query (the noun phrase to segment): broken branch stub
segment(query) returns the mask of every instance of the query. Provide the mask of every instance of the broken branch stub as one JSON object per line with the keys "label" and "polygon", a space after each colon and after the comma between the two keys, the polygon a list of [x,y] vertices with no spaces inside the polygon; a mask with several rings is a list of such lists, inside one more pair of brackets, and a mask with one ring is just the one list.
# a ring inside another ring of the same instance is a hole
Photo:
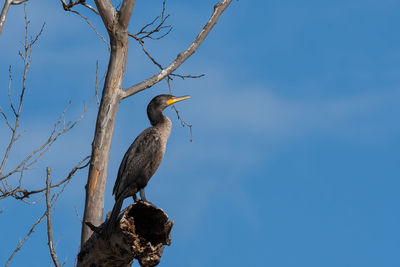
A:
{"label": "broken branch stub", "polygon": [[[174,222],[168,220],[168,216],[163,210],[156,207],[149,202],[139,201],[126,208],[120,215],[119,222],[113,230],[109,239],[104,238],[104,236],[96,231],[91,237],[83,246],[78,256],[78,266],[131,266],[134,259],[137,259],[142,267],[147,267],[159,265],[163,251],[165,245],[170,245],[171,240],[170,233]],[[107,221],[99,228],[100,232],[106,225]]]}

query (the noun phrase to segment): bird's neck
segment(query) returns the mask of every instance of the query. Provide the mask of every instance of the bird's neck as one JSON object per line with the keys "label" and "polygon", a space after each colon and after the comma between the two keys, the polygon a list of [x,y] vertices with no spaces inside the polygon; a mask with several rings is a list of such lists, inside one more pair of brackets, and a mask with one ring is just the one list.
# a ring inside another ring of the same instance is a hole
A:
{"label": "bird's neck", "polygon": [[169,119],[165,116],[162,114],[162,110],[151,109],[148,113],[148,117],[152,126],[154,126],[165,123],[168,119],[169,122]]}
{"label": "bird's neck", "polygon": [[163,116],[163,120],[157,124],[152,127],[154,127],[158,129],[162,136],[162,139],[165,140],[165,144],[169,137],[171,130],[171,121],[167,116]]}

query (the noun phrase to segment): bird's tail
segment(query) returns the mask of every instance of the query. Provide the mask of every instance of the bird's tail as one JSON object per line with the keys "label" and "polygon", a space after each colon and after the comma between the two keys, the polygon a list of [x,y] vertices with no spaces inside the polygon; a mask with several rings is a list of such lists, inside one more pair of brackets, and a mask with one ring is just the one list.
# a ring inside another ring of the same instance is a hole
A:
{"label": "bird's tail", "polygon": [[113,230],[117,222],[118,217],[123,203],[124,198],[120,197],[121,198],[116,199],[116,201],[113,208],[110,216],[107,223],[105,231],[106,237],[110,237]]}

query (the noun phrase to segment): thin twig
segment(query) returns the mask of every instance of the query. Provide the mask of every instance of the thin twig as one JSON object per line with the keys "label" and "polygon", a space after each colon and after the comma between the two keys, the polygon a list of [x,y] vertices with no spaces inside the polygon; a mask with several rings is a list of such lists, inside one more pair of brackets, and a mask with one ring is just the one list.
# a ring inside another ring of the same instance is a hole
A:
{"label": "thin twig", "polygon": [[12,87],[12,69],[10,64],[9,69],[9,80],[8,93],[9,103],[10,101],[10,106],[14,114],[15,117],[17,114],[17,113],[14,107],[12,99],[12,91],[11,93]]}
{"label": "thin twig", "polygon": [[[142,49],[145,54],[152,62],[155,65],[161,70],[163,70],[164,69],[162,65],[156,61],[154,57],[150,55],[150,54],[146,48],[144,42],[143,43],[142,39],[138,38],[133,35],[129,33],[128,34],[129,36],[133,38],[141,45]],[[173,80],[171,76],[178,77],[184,80],[186,78],[200,78],[204,76],[205,76],[205,74],[195,75],[184,75],[172,73],[168,75],[169,80]]]}
{"label": "thin twig", "polygon": [[[164,70],[163,69],[162,65],[155,60],[146,49],[143,41],[140,39],[136,37],[131,34],[128,35],[138,41],[142,48],[142,49],[147,56],[156,66],[162,70]],[[169,90],[171,95],[173,94],[172,91],[170,81],[172,81],[172,80],[171,76],[175,76],[179,77],[183,79],[188,78],[200,78],[204,76],[204,74],[198,75],[183,75],[175,74],[171,73],[173,74],[168,75],[166,80],[168,84]],[[172,107],[175,111],[179,120],[180,120],[182,127],[186,126],[189,127],[190,133],[190,142],[194,141],[193,140],[192,135],[192,125],[183,120],[180,115],[178,109],[174,106],[176,105],[172,105]]]}
{"label": "thin twig", "polygon": [[[154,40],[158,40],[161,39],[170,33],[172,29],[172,25],[164,25],[166,21],[170,15],[165,15],[166,8],[165,7],[165,0],[164,0],[162,5],[162,9],[161,14],[155,18],[149,23],[145,25],[135,34],[132,37],[139,39],[142,41],[147,38]],[[154,37],[154,34],[159,33],[164,29],[167,31],[163,33],[159,36]],[[154,29],[149,29],[149,27],[155,25]],[[159,19],[159,22],[156,26],[155,24]]]}
{"label": "thin twig", "polygon": [[[156,17],[153,21],[143,26],[138,33],[134,34],[128,33],[128,36],[132,37],[136,41],[140,44],[142,49],[145,54],[160,70],[164,69],[162,65],[156,61],[154,57],[150,55],[150,54],[146,48],[144,43],[144,39],[149,38],[153,40],[158,40],[164,37],[170,33],[172,29],[172,25],[164,25],[165,22],[170,15],[165,15],[165,0],[164,0],[161,15]],[[179,77],[183,79],[188,78],[200,78],[204,76],[204,74],[198,75],[184,75],[172,73],[169,76]],[[158,37],[153,37],[154,34],[159,32],[164,29],[169,29],[165,33]],[[160,20],[159,24],[153,29],[148,30],[149,27],[155,24],[155,23],[159,18]],[[169,77],[171,80],[173,78]]]}
{"label": "thin twig", "polygon": [[86,7],[92,11],[96,14],[99,15],[99,13],[95,8],[90,5],[89,5],[84,1],[86,0],[78,0],[74,2],[75,1],[70,0],[68,4],[64,1],[66,0],[61,0],[63,7],[65,11],[71,11],[71,7],[72,8],[76,5],[80,4]]}
{"label": "thin twig", "polygon": [[[88,106],[84,105],[84,110],[80,117],[73,122],[65,123],[65,115],[70,103],[70,101],[58,119],[48,137],[43,144],[29,154],[13,169],[3,175],[0,168],[0,180],[2,184],[2,188],[0,185],[0,199],[8,197],[13,197],[26,203],[27,204],[35,204],[40,200],[43,195],[33,202],[29,202],[23,199],[30,197],[30,195],[45,192],[45,187],[37,190],[27,190],[21,187],[21,181],[24,171],[30,170],[49,149],[56,140],[62,135],[69,131],[81,120],[82,120],[86,113],[91,107],[96,98],[98,102],[98,88],[104,79],[104,75],[98,83],[98,64],[96,64],[96,78],[95,93]],[[84,166],[80,166],[90,157],[86,157],[80,161],[65,179],[54,185],[52,185],[52,188],[60,186],[71,179],[75,172],[79,169],[85,168],[89,163],[87,162]],[[13,188],[7,182],[7,178],[16,173],[20,173],[20,178],[17,186]],[[37,35],[35,38],[31,38],[30,44],[34,44],[38,40]],[[16,111],[16,117],[20,117],[20,110],[19,107]],[[13,144],[18,139],[20,135],[15,136],[14,133]],[[11,125],[10,123],[11,128],[16,129],[17,127]],[[27,42],[28,38],[26,33],[25,39]],[[3,168],[5,164],[5,160],[3,160]],[[5,158],[6,160],[8,157],[8,152]],[[26,23],[29,24],[29,22],[26,18]],[[7,115],[4,112],[3,118]],[[30,62],[29,57],[26,62]],[[43,27],[39,34],[40,35],[43,29]],[[28,30],[27,26],[25,30]],[[10,145],[9,151],[11,149]]]}
{"label": "thin twig", "polygon": [[0,113],[3,117],[5,121],[5,122],[11,131],[13,131],[13,128],[10,123],[6,115],[0,106]]}
{"label": "thin twig", "polygon": [[53,235],[51,217],[51,213],[50,192],[50,176],[51,168],[47,167],[46,170],[46,198],[46,210],[47,224],[48,244],[51,256],[56,267],[61,267],[60,263],[59,262],[54,248],[53,239]]}
{"label": "thin twig", "polygon": [[102,40],[107,46],[109,51],[111,50],[110,44],[106,41],[106,40],[97,30],[94,26],[89,20],[89,19],[78,12],[74,10],[69,10],[69,11],[78,15],[83,19]]}
{"label": "thin twig", "polygon": [[107,46],[109,51],[111,50],[110,45],[106,40],[97,30],[94,25],[90,22],[88,18],[83,15],[79,12],[75,10],[72,10],[72,8],[76,5],[80,4],[94,12],[95,14],[99,15],[99,12],[93,7],[85,2],[85,0],[80,0],[74,1],[70,0],[68,4],[67,4],[65,0],[60,0],[62,4],[65,11],[68,11],[78,15],[79,16],[89,25],[92,29],[102,40]]}
{"label": "thin twig", "polygon": [[99,15],[99,13],[95,8],[90,5],[89,5],[85,2],[81,3],[81,4],[86,7],[92,11],[96,14]]}
{"label": "thin twig", "polygon": [[[178,110],[175,106],[176,105],[172,105],[172,107],[175,111],[178,119],[183,127],[187,126],[189,128],[190,132],[190,140],[188,141],[192,142],[193,141],[192,130],[192,124],[190,124],[183,120]],[[167,82],[170,94],[173,95],[172,88],[170,82],[171,78],[169,77],[168,76],[166,80]]]}
{"label": "thin twig", "polygon": [[48,150],[53,143],[62,135],[69,131],[74,127],[75,127],[77,123],[81,121],[90,108],[93,102],[96,98],[96,94],[90,102],[88,106],[84,106],[84,110],[80,117],[72,123],[67,124],[63,126],[63,128],[56,132],[59,126],[63,120],[67,109],[70,103],[66,107],[56,123],[47,141],[38,148],[32,152],[21,162],[18,165],[15,169],[4,175],[0,177],[0,181],[10,176],[15,173],[20,172],[27,170],[41,158]]}
{"label": "thin twig", "polygon": [[[27,241],[30,236],[34,231],[36,227],[39,223],[43,221],[47,213],[47,208],[46,210],[43,214],[34,224],[31,228],[28,233],[23,240],[24,241],[20,241],[17,247],[13,252],[7,261],[5,265],[5,267],[7,267],[10,262],[15,255],[21,248],[23,244]],[[59,197],[64,191],[67,185],[69,184],[70,180],[67,180],[63,185],[63,186],[57,194],[51,198],[51,208],[55,209],[55,205]]]}
{"label": "thin twig", "polygon": [[[1,194],[0,199],[10,196],[12,196],[16,199],[22,200],[31,196],[31,195],[40,193],[45,191],[46,189],[47,188],[42,188],[38,190],[35,190],[29,191],[25,189],[21,189],[19,185],[17,188],[9,192],[7,192],[7,195],[2,195]],[[52,188],[58,187],[71,179],[77,170],[80,170],[85,168],[89,165],[89,161],[85,164],[81,166],[82,163],[86,161],[90,158],[90,156],[86,156],[86,157],[79,161],[76,165],[63,180],[55,184],[51,185],[51,189]]]}
{"label": "thin twig", "polygon": [[[28,38],[29,28],[30,20],[29,22],[25,4],[24,9],[25,17],[25,40],[23,46],[24,53],[19,52],[20,55],[24,63],[24,69],[22,79],[22,87],[19,98],[18,109],[15,108],[12,99],[11,90],[12,74],[10,65],[9,70],[9,80],[8,95],[10,103],[11,108],[15,117],[14,126],[8,125],[12,133],[10,140],[6,149],[0,165],[0,177],[4,167],[7,160],[12,147],[15,142],[20,137],[17,135],[24,97],[26,89],[26,83],[27,75],[31,62],[31,58],[32,48],[39,38],[43,32],[45,24],[43,24],[38,34],[36,34],[28,43]],[[5,117],[5,114],[2,116]]]}
{"label": "thin twig", "polygon": [[139,92],[146,89],[151,87],[165,78],[172,73],[184,62],[195,52],[211,30],[215,25],[221,15],[230,4],[232,0],[223,0],[215,5],[213,13],[211,17],[207,23],[188,48],[184,51],[178,54],[175,60],[174,60],[165,68],[157,74],[147,79],[124,90],[122,94],[122,98],[126,98]]}
{"label": "thin twig", "polygon": [[74,208],[75,214],[78,220],[82,223],[82,220],[76,207],[75,205]]}
{"label": "thin twig", "polygon": [[44,212],[44,213],[34,224],[31,228],[28,233],[22,241],[19,241],[19,243],[17,247],[13,252],[7,261],[5,265],[5,267],[7,267],[10,262],[15,255],[21,248],[22,246],[27,240],[34,231],[36,227],[39,223],[43,221],[46,215],[46,212]]}

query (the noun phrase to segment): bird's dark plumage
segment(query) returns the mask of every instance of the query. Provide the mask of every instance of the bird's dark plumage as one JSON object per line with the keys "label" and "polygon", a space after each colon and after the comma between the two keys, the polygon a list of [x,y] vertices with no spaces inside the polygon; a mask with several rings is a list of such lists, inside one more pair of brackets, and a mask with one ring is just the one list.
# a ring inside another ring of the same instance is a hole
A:
{"label": "bird's dark plumage", "polygon": [[117,221],[117,219],[124,199],[131,196],[136,200],[136,193],[140,191],[141,198],[145,201],[144,188],[159,166],[165,153],[166,144],[171,130],[171,122],[168,117],[164,116],[162,112],[166,107],[172,104],[189,98],[189,96],[177,97],[170,95],[159,95],[151,100],[147,108],[147,114],[152,126],[144,130],[134,141],[126,152],[120,165],[117,178],[113,189],[113,193],[116,201],[108,222],[106,231],[108,236]]}

